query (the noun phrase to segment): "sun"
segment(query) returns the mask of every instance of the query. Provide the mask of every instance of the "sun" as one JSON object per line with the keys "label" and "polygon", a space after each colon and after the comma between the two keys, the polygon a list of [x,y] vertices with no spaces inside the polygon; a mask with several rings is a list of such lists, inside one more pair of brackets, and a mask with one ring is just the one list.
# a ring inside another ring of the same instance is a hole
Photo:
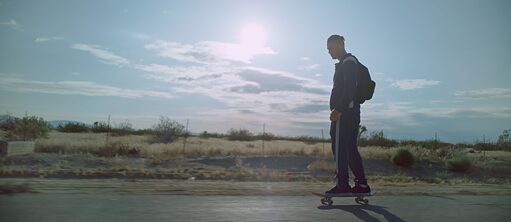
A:
{"label": "sun", "polygon": [[265,46],[267,38],[266,33],[264,27],[257,23],[249,23],[244,26],[241,32],[241,43],[248,46],[255,47],[260,47]]}

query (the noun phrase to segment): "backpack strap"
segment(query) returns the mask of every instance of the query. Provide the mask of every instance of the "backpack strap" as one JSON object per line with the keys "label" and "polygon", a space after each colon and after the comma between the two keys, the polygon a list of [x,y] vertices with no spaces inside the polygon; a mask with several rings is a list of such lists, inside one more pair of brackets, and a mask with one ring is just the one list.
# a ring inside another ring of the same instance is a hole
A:
{"label": "backpack strap", "polygon": [[356,63],[358,63],[357,59],[353,56],[351,55],[347,56],[342,62],[342,64],[343,64],[348,61],[352,61]]}

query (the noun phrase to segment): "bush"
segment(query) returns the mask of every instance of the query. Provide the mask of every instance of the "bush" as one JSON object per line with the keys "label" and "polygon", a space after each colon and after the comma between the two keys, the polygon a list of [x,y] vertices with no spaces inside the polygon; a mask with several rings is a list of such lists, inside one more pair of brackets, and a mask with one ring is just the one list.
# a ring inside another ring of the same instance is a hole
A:
{"label": "bush", "polygon": [[497,142],[497,144],[501,145],[499,144],[511,144],[511,137],[510,135],[511,129],[507,129],[509,130],[504,130],[501,135],[500,134]]}
{"label": "bush", "polygon": [[232,128],[226,133],[228,134],[227,136],[228,140],[247,141],[251,141],[255,139],[253,135],[249,130],[245,129],[237,129],[239,130],[233,129]]}
{"label": "bush", "polygon": [[323,141],[322,139],[318,137],[306,136],[299,136],[295,138],[296,141],[300,141],[306,144],[312,145]]}
{"label": "bush", "polygon": [[135,131],[133,128],[131,123],[126,120],[127,121],[115,124],[114,123],[114,127],[112,130],[112,136],[123,136],[131,134]]}
{"label": "bush", "polygon": [[0,124],[0,129],[5,132],[4,138],[12,140],[33,140],[39,138],[46,137],[50,129],[50,125],[42,118],[34,116],[26,116],[20,119],[20,118],[9,116]]}
{"label": "bush", "polygon": [[276,140],[277,138],[277,136],[275,134],[267,132],[263,133],[261,133],[257,135],[257,139],[265,140],[269,141],[267,140]]}
{"label": "bush", "polygon": [[410,167],[414,162],[415,158],[414,156],[408,149],[400,148],[391,156],[391,161],[395,164],[404,167]]}
{"label": "bush", "polygon": [[172,120],[167,117],[160,117],[159,123],[154,126],[153,128],[155,136],[155,141],[157,142],[166,143],[170,143],[177,139],[179,135],[183,134],[184,130],[184,126],[176,121]]}
{"label": "bush", "polygon": [[111,142],[113,143],[109,143],[105,146],[99,148],[94,154],[104,157],[124,156],[131,155],[138,155],[140,152],[140,148],[131,146],[130,145],[129,143],[115,142]]}
{"label": "bush", "polygon": [[106,122],[101,121],[97,121],[93,123],[92,132],[96,133],[100,133],[109,132],[111,131],[111,129]]}
{"label": "bush", "polygon": [[373,146],[390,147],[394,147],[398,145],[398,143],[396,140],[388,139],[384,135],[382,130],[380,131],[372,132],[369,138],[360,138],[357,143],[361,146]]}
{"label": "bush", "polygon": [[76,133],[88,132],[90,129],[85,124],[76,122],[68,122],[68,123],[61,125],[60,124],[57,128],[57,131],[61,132]]}
{"label": "bush", "polygon": [[458,153],[460,154],[455,155],[450,159],[447,160],[446,163],[448,169],[452,171],[459,172],[466,172],[470,169],[472,164],[470,159],[469,158],[469,157],[464,154]]}

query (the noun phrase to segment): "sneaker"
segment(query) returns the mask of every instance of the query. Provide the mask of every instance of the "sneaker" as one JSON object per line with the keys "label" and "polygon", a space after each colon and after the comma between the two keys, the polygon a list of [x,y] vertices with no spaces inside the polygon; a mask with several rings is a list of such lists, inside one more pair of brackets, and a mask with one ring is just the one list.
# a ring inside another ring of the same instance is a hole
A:
{"label": "sneaker", "polygon": [[354,193],[359,193],[357,194],[364,193],[371,193],[371,189],[370,189],[369,185],[365,184],[356,184],[352,189],[351,187],[351,192]]}
{"label": "sneaker", "polygon": [[342,188],[344,189],[337,187],[339,186],[334,186],[334,187],[327,191],[325,193],[326,196],[331,196],[344,195],[351,194],[351,188],[349,186],[346,188]]}

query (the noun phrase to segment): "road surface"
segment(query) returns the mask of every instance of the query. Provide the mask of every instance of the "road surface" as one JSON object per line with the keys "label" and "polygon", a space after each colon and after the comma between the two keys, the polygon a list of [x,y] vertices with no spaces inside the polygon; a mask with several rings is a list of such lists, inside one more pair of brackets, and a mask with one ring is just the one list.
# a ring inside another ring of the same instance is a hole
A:
{"label": "road surface", "polygon": [[310,195],[298,196],[220,196],[208,195],[204,196],[186,195],[108,193],[54,193],[25,193],[0,196],[0,221],[4,222],[19,221],[95,221],[203,221],[436,221],[509,221],[511,217],[511,196],[507,195],[490,196],[486,195],[445,195],[441,196],[407,195],[403,196],[385,195],[370,197],[370,204],[365,206],[356,204],[353,198],[335,198],[333,207],[322,207],[318,197]]}

